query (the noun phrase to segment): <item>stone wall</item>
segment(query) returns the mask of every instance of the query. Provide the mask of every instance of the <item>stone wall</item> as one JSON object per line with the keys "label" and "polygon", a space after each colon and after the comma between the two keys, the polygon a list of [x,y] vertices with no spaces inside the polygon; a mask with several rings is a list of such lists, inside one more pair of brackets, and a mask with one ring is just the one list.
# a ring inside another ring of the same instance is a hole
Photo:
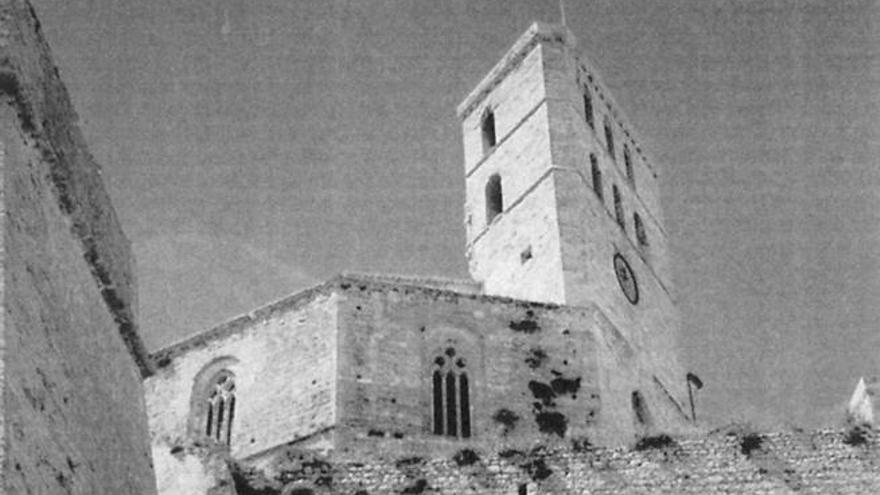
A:
{"label": "stone wall", "polygon": [[[190,442],[213,444],[204,434],[204,419],[196,412],[204,376],[226,369],[235,377],[236,407],[230,454],[250,467],[276,474],[285,462],[329,450],[336,459],[393,458],[426,452],[450,454],[465,448],[531,449],[536,442],[551,446],[577,441],[598,445],[619,445],[655,431],[673,431],[687,421],[681,405],[672,400],[620,331],[595,307],[565,307],[438,289],[435,284],[411,285],[401,279],[348,275],[284,299],[156,353],[157,373],[146,381],[148,410],[159,479],[180,463],[160,464]],[[439,370],[444,377],[451,370],[468,377],[467,406],[457,397],[457,425],[469,418],[470,434],[435,430],[436,401],[434,372]],[[640,393],[642,411],[637,413],[632,400],[633,392]]]}
{"label": "stone wall", "polygon": [[[340,405],[336,455],[357,458],[365,455],[386,456],[400,452],[451,451],[470,444],[491,445],[525,445],[537,438],[556,439],[589,436],[597,424],[601,405],[598,386],[599,375],[591,309],[568,310],[551,306],[472,296],[403,285],[386,285],[343,279],[340,294],[340,356],[339,377]],[[469,377],[470,438],[459,438],[433,434],[432,378],[438,358],[448,361],[462,359],[464,366],[458,369]]]}
{"label": "stone wall", "polygon": [[[160,458],[158,451],[174,449],[204,436],[204,418],[195,413],[197,402],[203,400],[201,385],[208,374],[226,370],[232,373],[235,383],[235,413],[230,444],[232,456],[239,459],[262,455],[273,448],[291,441],[310,438],[333,427],[336,419],[336,295],[317,290],[305,292],[270,305],[156,353],[157,371],[145,383],[150,428],[157,462]],[[322,448],[330,448],[330,441],[325,438]],[[157,465],[157,471],[162,472],[166,466]]]}
{"label": "stone wall", "polygon": [[[366,458],[357,462],[338,462],[316,458],[293,460],[274,477],[265,478],[253,473],[237,472],[239,495],[254,493],[269,495],[277,493],[339,493],[363,495],[386,493],[417,494],[421,493],[540,494],[631,494],[654,493],[694,494],[788,494],[792,493],[851,494],[880,493],[880,447],[876,433],[832,430],[762,434],[736,429],[701,437],[676,439],[665,436],[647,437],[630,448],[596,449],[584,443],[549,448],[537,445],[527,450],[502,450],[489,452],[478,449],[464,449],[439,458],[426,455],[406,456],[385,460]],[[250,491],[250,483],[259,484],[262,491]],[[295,487],[301,491],[283,491]]]}
{"label": "stone wall", "polygon": [[155,493],[141,379],[151,369],[134,325],[134,293],[131,252],[100,179],[100,170],[91,158],[75,125],[76,117],[29,5],[23,1],[0,1],[0,140],[2,144],[2,220],[3,224],[2,343],[3,390],[0,414],[3,423],[2,474],[4,493],[73,493],[82,494]]}

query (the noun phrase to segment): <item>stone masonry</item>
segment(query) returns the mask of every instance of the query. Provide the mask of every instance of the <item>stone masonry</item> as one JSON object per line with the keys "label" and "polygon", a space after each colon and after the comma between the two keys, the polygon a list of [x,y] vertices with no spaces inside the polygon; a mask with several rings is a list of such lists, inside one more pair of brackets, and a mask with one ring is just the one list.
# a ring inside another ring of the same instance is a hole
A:
{"label": "stone masonry", "polygon": [[151,367],[135,328],[135,291],[131,251],[100,178],[100,170],[88,152],[76,124],[76,117],[39,29],[39,24],[26,0],[0,1],[0,162],[3,171],[0,192],[2,215],[2,323],[0,329],[2,380],[0,470],[4,493],[87,494],[155,493],[142,383]]}
{"label": "stone masonry", "polygon": [[707,435],[674,439],[667,436],[647,437],[630,448],[603,449],[575,441],[569,446],[549,447],[538,445],[526,450],[511,449],[492,451],[463,449],[446,456],[402,456],[396,459],[365,458],[359,462],[333,463],[319,457],[293,456],[280,466],[280,472],[271,478],[232,462],[231,477],[224,480],[227,485],[234,484],[239,495],[306,494],[343,493],[357,495],[384,494],[456,494],[469,493],[509,495],[530,494],[635,494],[658,493],[681,494],[738,494],[759,495],[804,493],[813,494],[864,494],[880,492],[880,452],[876,433],[853,430],[792,431],[773,433],[758,433],[742,427],[733,427]]}

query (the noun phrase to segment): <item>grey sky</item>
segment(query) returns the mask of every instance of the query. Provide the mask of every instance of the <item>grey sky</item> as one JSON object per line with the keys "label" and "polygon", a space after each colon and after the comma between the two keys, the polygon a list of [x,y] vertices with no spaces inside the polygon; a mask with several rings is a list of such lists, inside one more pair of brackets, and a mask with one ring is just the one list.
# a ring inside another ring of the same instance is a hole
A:
{"label": "grey sky", "polygon": [[[173,341],[347,269],[465,277],[462,220],[463,174],[460,132],[453,109],[533,20],[557,21],[557,1],[499,1],[164,0],[33,0],[90,144],[139,260],[141,331],[151,348]],[[682,320],[682,360],[707,383],[699,398],[700,413],[715,423],[744,417],[765,425],[789,422],[809,427],[834,422],[860,374],[880,374],[880,217],[880,174],[875,157],[880,156],[880,7],[873,1],[567,1],[566,12],[570,28],[639,132],[644,148],[658,165]]]}

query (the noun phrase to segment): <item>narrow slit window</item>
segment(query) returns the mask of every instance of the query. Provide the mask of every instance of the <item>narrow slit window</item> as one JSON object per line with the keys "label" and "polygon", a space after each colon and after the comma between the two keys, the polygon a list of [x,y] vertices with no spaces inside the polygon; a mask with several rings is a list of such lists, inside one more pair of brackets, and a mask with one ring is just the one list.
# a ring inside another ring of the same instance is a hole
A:
{"label": "narrow slit window", "polygon": [[606,116],[604,123],[604,130],[606,142],[606,147],[608,152],[613,160],[615,157],[615,150],[613,133],[612,131],[610,122]]}
{"label": "narrow slit window", "polygon": [[443,376],[440,372],[435,370],[434,373],[434,435],[443,435]]}
{"label": "narrow slit window", "polygon": [[593,111],[592,99],[589,88],[585,86],[583,89],[584,92],[583,97],[585,120],[591,129],[594,128]]}
{"label": "narrow slit window", "polygon": [[229,402],[229,406],[228,417],[226,425],[226,442],[228,445],[231,439],[232,427],[234,418],[235,406],[235,396],[231,396]]}
{"label": "narrow slit window", "polygon": [[487,110],[482,119],[481,126],[483,145],[484,153],[492,149],[496,144],[496,138],[494,114],[491,110]]}
{"label": "narrow slit window", "polygon": [[470,422],[469,399],[469,386],[467,374],[463,373],[459,377],[460,407],[461,429],[461,436],[464,438],[470,438]]}
{"label": "narrow slit window", "polygon": [[634,189],[635,187],[635,180],[631,156],[628,146],[625,144],[623,149],[625,166],[627,178]]}
{"label": "narrow slit window", "polygon": [[213,420],[213,408],[211,404],[207,407],[206,418],[206,429],[205,433],[209,438],[212,434]]}
{"label": "narrow slit window", "polygon": [[503,210],[503,198],[501,178],[499,174],[493,174],[489,179],[486,185],[485,191],[486,209],[486,225],[490,224],[494,218],[500,214]]}
{"label": "narrow slit window", "polygon": [[447,429],[446,434],[449,436],[457,436],[458,431],[457,426],[456,387],[456,379],[455,374],[451,371],[449,371],[446,376],[446,411]]}
{"label": "narrow slit window", "polygon": [[590,160],[592,180],[592,184],[594,192],[601,201],[603,200],[603,196],[602,173],[599,167],[597,159],[594,154],[590,154]]}
{"label": "narrow slit window", "polygon": [[617,186],[613,184],[613,197],[615,214],[616,220],[620,227],[625,229],[625,220],[622,202],[620,192]]}
{"label": "narrow slit window", "polygon": [[650,426],[652,421],[646,404],[642,395],[639,391],[633,391],[631,397],[632,407],[635,421],[642,426]]}
{"label": "narrow slit window", "polygon": [[637,240],[639,246],[644,247],[648,246],[648,241],[646,232],[641,218],[638,213],[634,213],[634,217],[633,217]]}

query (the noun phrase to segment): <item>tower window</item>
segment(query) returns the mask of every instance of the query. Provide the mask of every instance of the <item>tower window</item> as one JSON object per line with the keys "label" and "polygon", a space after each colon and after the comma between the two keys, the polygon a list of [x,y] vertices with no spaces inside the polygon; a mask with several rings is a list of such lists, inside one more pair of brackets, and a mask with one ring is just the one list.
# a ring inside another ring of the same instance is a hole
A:
{"label": "tower window", "polygon": [[592,99],[589,88],[585,86],[583,89],[584,92],[583,97],[585,119],[590,128],[594,128],[593,112]]}
{"label": "tower window", "polygon": [[496,145],[496,139],[494,113],[491,110],[487,110],[482,119],[481,125],[483,145],[484,153],[487,152]]}
{"label": "tower window", "polygon": [[450,347],[434,358],[434,370],[432,374],[433,414],[433,434],[438,435],[444,435],[452,437],[467,438],[471,437],[470,404],[470,389],[469,378],[466,371],[466,362],[464,357],[457,356],[454,348]]}
{"label": "tower window", "polygon": [[652,421],[646,404],[642,395],[639,391],[633,391],[631,397],[631,402],[635,420],[638,425],[646,427],[651,426]]}
{"label": "tower window", "polygon": [[611,129],[611,125],[609,119],[606,117],[604,121],[604,130],[606,142],[606,147],[613,160],[615,157],[615,153],[614,140],[613,133]]}
{"label": "tower window", "polygon": [[231,433],[235,410],[235,387],[234,378],[231,373],[224,371],[214,379],[206,392],[205,401],[206,401],[205,432],[206,436],[223,443],[230,445]]}
{"label": "tower window", "polygon": [[633,217],[636,234],[637,239],[639,246],[644,247],[648,245],[648,241],[646,232],[640,216],[638,213],[634,213]]}
{"label": "tower window", "polygon": [[485,189],[486,211],[486,225],[490,224],[495,217],[503,211],[503,202],[501,178],[499,174],[493,174],[488,181]]}
{"label": "tower window", "polygon": [[630,152],[628,147],[625,143],[623,150],[624,156],[624,160],[626,172],[627,177],[634,189],[635,187],[635,180],[632,162]]}
{"label": "tower window", "polygon": [[596,157],[594,154],[590,154],[590,160],[592,180],[592,184],[594,192],[601,202],[603,199],[602,173],[599,167],[598,162]]}
{"label": "tower window", "polygon": [[525,263],[533,257],[531,244],[524,250],[520,253],[520,257],[521,265]]}
{"label": "tower window", "polygon": [[615,215],[617,223],[623,228],[625,229],[625,221],[622,203],[621,196],[618,187],[615,185],[613,185],[613,196]]}

